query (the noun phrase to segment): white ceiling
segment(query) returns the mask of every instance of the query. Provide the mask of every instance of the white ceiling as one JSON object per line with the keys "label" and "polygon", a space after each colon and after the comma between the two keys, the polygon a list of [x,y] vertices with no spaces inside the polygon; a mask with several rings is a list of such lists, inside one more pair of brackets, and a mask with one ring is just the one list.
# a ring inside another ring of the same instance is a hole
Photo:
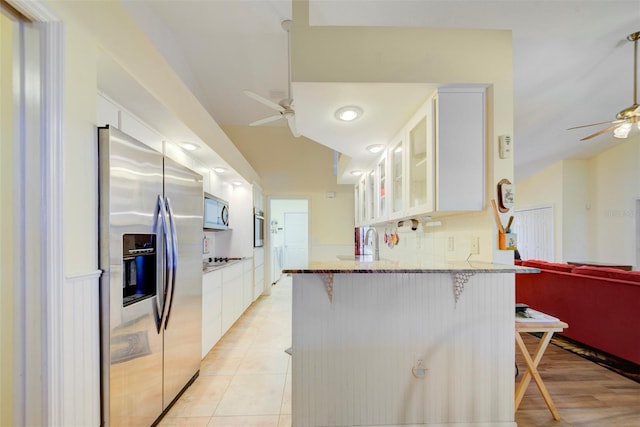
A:
{"label": "white ceiling", "polygon": [[[562,158],[586,158],[617,143],[610,133],[583,143],[579,139],[602,128],[597,127],[568,131],[569,127],[614,119],[617,112],[631,105],[633,98],[633,44],[625,40],[628,34],[640,30],[640,1],[549,1],[505,0],[500,1],[310,0],[310,24],[328,26],[404,26],[446,28],[509,29],[513,30],[514,96],[514,132],[516,179],[523,178]],[[127,10],[220,126],[245,124],[274,114],[272,110],[242,93],[248,89],[277,103],[288,95],[287,36],[280,22],[291,17],[291,1],[259,0],[140,1],[120,0]],[[293,91],[298,130],[306,137],[357,159],[366,157],[365,146],[375,143],[388,141],[434,89],[431,85],[376,85],[375,89],[364,84],[329,84],[295,83]],[[346,131],[342,124],[331,119],[334,110],[348,99],[364,107],[366,113],[358,122],[357,130]],[[279,120],[272,125],[285,125],[285,120]]]}

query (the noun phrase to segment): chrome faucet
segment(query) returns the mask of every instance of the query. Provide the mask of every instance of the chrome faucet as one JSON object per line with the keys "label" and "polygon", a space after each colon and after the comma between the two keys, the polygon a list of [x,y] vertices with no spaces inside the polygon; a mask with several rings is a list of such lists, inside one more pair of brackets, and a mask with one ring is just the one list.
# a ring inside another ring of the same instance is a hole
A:
{"label": "chrome faucet", "polygon": [[[365,245],[368,244],[372,244],[374,253],[373,256],[374,256],[373,260],[379,260],[379,238],[377,230],[373,227],[370,227],[366,232],[364,241]],[[371,239],[368,239],[371,231],[374,236],[375,240],[371,241]]]}

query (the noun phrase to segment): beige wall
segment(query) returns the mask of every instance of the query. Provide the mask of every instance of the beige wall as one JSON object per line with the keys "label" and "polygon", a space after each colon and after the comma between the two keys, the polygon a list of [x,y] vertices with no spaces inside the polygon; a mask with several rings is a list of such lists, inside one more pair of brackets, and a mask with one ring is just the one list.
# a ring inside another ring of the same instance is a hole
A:
{"label": "beige wall", "polygon": [[[331,253],[335,256],[336,246],[347,245],[352,249],[354,226],[353,185],[338,185],[333,170],[333,150],[304,137],[294,138],[286,126],[251,127],[247,126],[225,126],[223,129],[249,162],[261,173],[263,193],[267,198],[304,198],[309,200],[310,260],[323,260]],[[327,198],[327,192],[335,192],[336,198]]]}
{"label": "beige wall", "polygon": [[562,213],[562,248],[563,260],[572,261],[587,260],[593,258],[589,251],[589,223],[590,201],[588,161],[584,160],[571,159],[563,161],[562,196],[563,200]]}
{"label": "beige wall", "polygon": [[523,181],[516,183],[515,198],[515,209],[525,209],[549,206],[553,208],[554,218],[554,252],[555,260],[559,261],[563,259],[562,233],[563,203],[562,195],[563,173],[562,161],[544,169],[537,174]]}
{"label": "beige wall", "polygon": [[311,194],[310,205],[312,214],[311,217],[311,244],[315,246],[322,245],[348,245],[353,246],[354,224],[354,205],[353,194],[350,192],[340,192],[336,193],[335,198],[328,198],[326,192],[316,192]]}
{"label": "beige wall", "polygon": [[556,261],[588,260],[629,264],[638,268],[636,257],[636,221],[639,214],[636,210],[636,200],[640,200],[640,136],[637,135],[588,160],[563,160],[518,183],[516,187],[516,209],[544,206],[554,206],[554,248]]}
{"label": "beige wall", "polygon": [[[290,193],[270,196],[270,200],[288,200],[289,202],[279,206],[287,211],[306,211],[308,200],[309,228],[309,261],[335,261],[337,255],[346,255],[354,253],[353,195],[349,192],[336,193],[334,198],[327,197],[326,192],[310,192],[303,193]],[[269,234],[269,246],[279,246],[283,244],[284,235],[281,231],[275,234]],[[277,220],[280,228],[283,224],[283,210],[271,210],[269,214],[268,220]],[[269,233],[269,223],[266,231]]]}
{"label": "beige wall", "polygon": [[96,270],[98,261],[97,226],[97,170],[96,97],[97,84],[95,40],[71,19],[65,19],[64,41],[65,45],[64,107],[64,224],[65,272],[67,276],[85,273]]}
{"label": "beige wall", "polygon": [[12,425],[13,387],[13,291],[12,287],[13,281],[13,207],[12,198],[13,176],[13,141],[12,124],[13,120],[12,95],[12,26],[12,22],[0,10],[0,186],[0,258],[1,262],[0,273],[0,336],[0,425],[5,426]]}
{"label": "beige wall", "polygon": [[592,199],[590,213],[590,253],[597,261],[630,264],[638,268],[636,257],[636,229],[637,219],[640,212],[636,212],[636,200],[640,199],[640,135],[636,135],[592,159],[589,163],[589,169]]}

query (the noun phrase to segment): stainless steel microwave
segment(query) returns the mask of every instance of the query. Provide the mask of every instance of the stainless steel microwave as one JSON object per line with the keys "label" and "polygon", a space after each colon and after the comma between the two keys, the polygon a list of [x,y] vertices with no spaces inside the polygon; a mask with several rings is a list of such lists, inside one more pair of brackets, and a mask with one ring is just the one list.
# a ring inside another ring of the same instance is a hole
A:
{"label": "stainless steel microwave", "polygon": [[219,230],[225,230],[229,229],[229,207],[228,202],[224,200],[207,193],[204,193],[204,222],[203,227],[204,229]]}

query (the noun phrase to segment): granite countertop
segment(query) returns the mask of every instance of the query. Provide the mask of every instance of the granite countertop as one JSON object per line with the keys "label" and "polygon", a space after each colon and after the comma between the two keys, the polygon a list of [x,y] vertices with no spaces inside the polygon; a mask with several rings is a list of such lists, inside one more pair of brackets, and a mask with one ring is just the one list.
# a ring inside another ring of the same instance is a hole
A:
{"label": "granite countertop", "polygon": [[505,265],[474,261],[463,261],[443,262],[412,260],[414,261],[382,259],[374,262],[371,256],[363,256],[357,257],[343,256],[335,261],[325,261],[311,262],[308,267],[296,269],[284,269],[283,273],[301,274],[352,273],[455,273],[462,272],[485,273],[539,273],[540,269],[510,265]]}

